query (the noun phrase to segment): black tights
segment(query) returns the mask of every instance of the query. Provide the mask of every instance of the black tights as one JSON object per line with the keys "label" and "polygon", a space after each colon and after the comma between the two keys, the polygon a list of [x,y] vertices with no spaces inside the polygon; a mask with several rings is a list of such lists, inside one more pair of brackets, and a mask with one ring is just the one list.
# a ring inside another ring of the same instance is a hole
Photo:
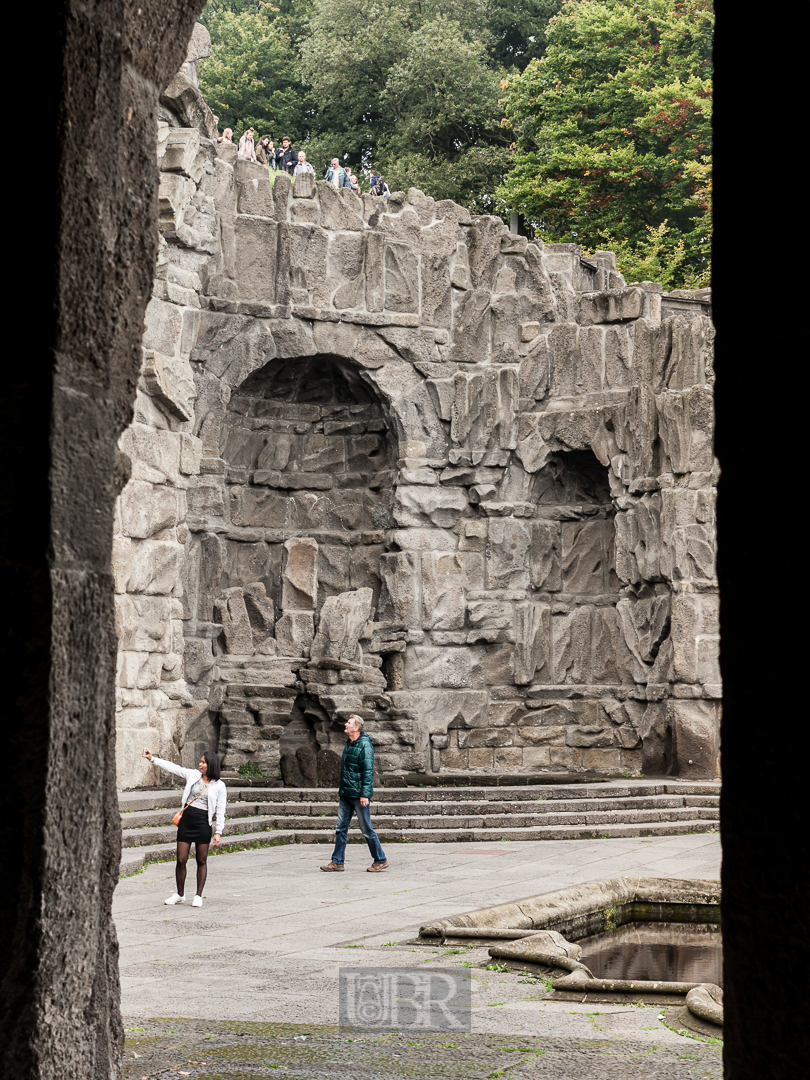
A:
{"label": "black tights", "polygon": [[[177,892],[180,896],[184,895],[186,876],[186,869],[191,843],[177,841],[176,885]],[[207,875],[207,859],[209,844],[195,844],[195,853],[197,866],[196,883],[197,887],[196,894],[202,897]]]}

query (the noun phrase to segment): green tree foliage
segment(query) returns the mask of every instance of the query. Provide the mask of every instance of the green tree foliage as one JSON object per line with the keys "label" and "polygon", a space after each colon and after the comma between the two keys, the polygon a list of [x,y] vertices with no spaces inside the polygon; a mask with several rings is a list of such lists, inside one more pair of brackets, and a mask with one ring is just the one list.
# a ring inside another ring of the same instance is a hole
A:
{"label": "green tree foliage", "polygon": [[277,8],[261,0],[213,0],[206,6],[202,18],[212,37],[212,56],[200,63],[200,88],[211,108],[220,119],[220,131],[230,126],[237,137],[250,125],[260,134],[270,134],[278,141],[284,133],[300,138],[305,126],[306,95],[297,76],[297,58],[288,26]]}
{"label": "green tree foliage", "polygon": [[530,62],[523,74],[505,80],[505,113],[518,136],[514,165],[499,193],[505,204],[522,212],[550,242],[578,242],[591,247],[620,247],[626,267],[644,266],[651,257],[670,286],[703,284],[708,278],[710,247],[711,57],[713,22],[711,0],[568,0],[548,27],[548,48],[542,59]]}
{"label": "green tree foliage", "polygon": [[504,73],[493,57],[495,38],[489,27],[490,8],[477,0],[314,0],[308,36],[301,46],[301,71],[322,114],[336,118],[338,127],[322,124],[332,142],[359,163],[374,163],[394,189],[416,184],[437,198],[453,197],[470,206],[492,191],[508,162],[508,136],[500,126],[499,81]]}
{"label": "green tree foliage", "polygon": [[213,56],[201,64],[201,88],[224,127],[231,126],[237,136],[249,125],[276,138],[288,132],[319,170],[337,153],[356,166],[377,166],[393,189],[417,186],[437,198],[452,198],[479,211],[496,209],[492,195],[511,163],[511,133],[501,124],[500,80],[511,71],[519,70],[545,49],[545,27],[563,0],[273,0],[210,0],[200,18],[212,34]]}
{"label": "green tree foliage", "polygon": [[492,0],[489,21],[489,25],[495,39],[494,56],[497,62],[522,71],[531,59],[539,58],[544,54],[547,43],[546,28],[549,21],[561,8],[563,0]]}

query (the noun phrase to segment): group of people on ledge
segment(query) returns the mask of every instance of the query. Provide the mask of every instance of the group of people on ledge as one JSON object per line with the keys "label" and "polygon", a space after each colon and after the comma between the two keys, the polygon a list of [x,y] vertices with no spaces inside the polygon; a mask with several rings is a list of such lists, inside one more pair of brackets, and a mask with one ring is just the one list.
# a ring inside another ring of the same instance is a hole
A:
{"label": "group of people on ledge", "polygon": [[[249,127],[242,135],[238,144],[239,157],[268,166],[271,170],[284,171],[294,176],[304,173],[315,173],[315,169],[307,160],[305,151],[296,151],[289,137],[283,136],[280,147],[275,147],[271,137],[264,135],[256,143],[254,129]],[[336,188],[347,188],[359,195],[361,191],[360,180],[348,166],[341,165],[338,158],[333,158],[325,174],[325,180]],[[390,189],[382,176],[372,168],[369,174],[369,191],[373,195],[387,199],[390,195]],[[233,130],[226,127],[222,136],[217,138],[217,143],[233,143]]]}

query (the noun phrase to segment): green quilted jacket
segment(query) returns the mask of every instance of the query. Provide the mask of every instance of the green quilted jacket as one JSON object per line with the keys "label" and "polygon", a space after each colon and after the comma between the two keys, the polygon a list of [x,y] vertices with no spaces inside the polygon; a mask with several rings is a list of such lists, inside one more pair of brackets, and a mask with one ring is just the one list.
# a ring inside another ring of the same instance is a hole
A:
{"label": "green quilted jacket", "polygon": [[373,795],[373,747],[369,736],[363,732],[355,742],[348,741],[342,755],[341,776],[339,790],[339,795],[351,799],[365,797],[371,799]]}

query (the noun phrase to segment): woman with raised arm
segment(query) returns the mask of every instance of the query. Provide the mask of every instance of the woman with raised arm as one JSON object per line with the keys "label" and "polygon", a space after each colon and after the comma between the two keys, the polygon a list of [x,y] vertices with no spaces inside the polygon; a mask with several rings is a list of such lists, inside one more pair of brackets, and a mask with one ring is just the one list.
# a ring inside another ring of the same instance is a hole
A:
{"label": "woman with raised arm", "polygon": [[212,838],[214,817],[216,821],[213,843],[218,848],[224,826],[227,793],[226,786],[220,778],[220,764],[216,754],[209,752],[203,754],[197,769],[187,769],[153,755],[146,747],[143,755],[153,764],[184,779],[185,783],[180,813],[173,820],[178,825],[177,838],[176,892],[165,901],[166,906],[185,903],[186,866],[191,844],[194,843],[197,868],[196,893],[191,906],[198,908],[203,904],[203,892],[207,875],[207,857]]}

